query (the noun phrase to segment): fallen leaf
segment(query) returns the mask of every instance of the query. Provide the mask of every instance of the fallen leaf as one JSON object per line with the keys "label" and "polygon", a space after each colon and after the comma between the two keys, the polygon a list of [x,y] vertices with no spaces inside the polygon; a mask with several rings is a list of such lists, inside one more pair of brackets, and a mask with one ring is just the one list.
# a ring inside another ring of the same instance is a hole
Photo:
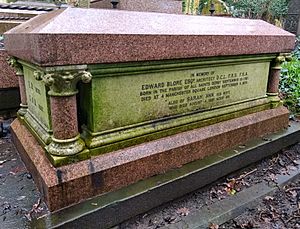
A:
{"label": "fallen leaf", "polygon": [[250,187],[251,185],[247,182],[243,180],[241,180],[240,183],[242,186]]}
{"label": "fallen leaf", "polygon": [[235,189],[231,189],[229,193],[231,195],[235,195],[236,194],[236,190]]}
{"label": "fallen leaf", "polygon": [[2,165],[8,161],[9,160],[1,160],[0,163],[0,165]]}
{"label": "fallen leaf", "polygon": [[234,179],[230,179],[228,183],[225,183],[225,190],[229,195],[233,195],[236,194],[237,191],[236,188],[237,181]]}
{"label": "fallen leaf", "polygon": [[281,168],[283,169],[279,169],[281,170],[279,171],[281,175],[290,175],[286,168]]}
{"label": "fallen leaf", "polygon": [[269,224],[271,221],[272,220],[266,217],[264,217],[262,218],[265,223]]}
{"label": "fallen leaf", "polygon": [[254,227],[253,223],[249,221],[249,222],[241,224],[240,227],[243,229],[250,229],[254,228]]}
{"label": "fallen leaf", "polygon": [[225,194],[223,190],[219,189],[217,190],[214,188],[213,187],[210,191],[210,200],[214,200],[212,199],[217,198],[219,200],[223,199],[225,198],[224,194]]}
{"label": "fallen leaf", "polygon": [[225,184],[228,188],[233,189],[235,187],[236,181],[235,179],[231,179],[230,181],[229,179],[229,182]]}
{"label": "fallen leaf", "polygon": [[39,198],[36,204],[33,204],[32,209],[26,213],[25,212],[25,216],[30,222],[32,219],[32,215],[33,213],[37,213],[43,210],[44,209],[40,207],[41,202],[41,198]]}
{"label": "fallen leaf", "polygon": [[275,174],[271,173],[272,174],[268,174],[270,175],[268,176],[271,181],[275,182],[277,179]]}
{"label": "fallen leaf", "polygon": [[11,211],[11,207],[10,203],[9,203],[5,201],[2,205],[3,211],[1,212],[5,213]]}
{"label": "fallen leaf", "polygon": [[272,200],[270,201],[274,200],[274,197],[270,196],[266,196],[264,199],[264,200],[268,201]]}
{"label": "fallen leaf", "polygon": [[164,221],[168,223],[169,224],[175,223],[173,222],[177,219],[176,218],[175,216],[168,216],[164,218]]}
{"label": "fallen leaf", "polygon": [[280,158],[278,160],[278,164],[283,167],[285,166],[285,165],[284,161]]}
{"label": "fallen leaf", "polygon": [[24,214],[28,221],[31,221],[32,220],[31,213],[28,213]]}
{"label": "fallen leaf", "polygon": [[190,210],[188,208],[185,207],[177,209],[176,213],[182,216],[187,216],[190,212]]}
{"label": "fallen leaf", "polygon": [[293,163],[297,165],[300,165],[300,160],[293,160]]}
{"label": "fallen leaf", "polygon": [[297,171],[297,167],[293,166],[288,166],[287,169],[293,171]]}
{"label": "fallen leaf", "polygon": [[215,224],[216,223],[212,223],[209,225],[209,229],[219,229],[219,225]]}
{"label": "fallen leaf", "polygon": [[21,196],[17,198],[18,201],[22,200],[26,198],[26,196]]}
{"label": "fallen leaf", "polygon": [[271,212],[276,212],[276,209],[271,205],[269,205],[269,208]]}
{"label": "fallen leaf", "polygon": [[298,197],[297,196],[297,191],[293,190],[289,190],[291,191],[288,191],[288,195],[289,194],[294,198]]}

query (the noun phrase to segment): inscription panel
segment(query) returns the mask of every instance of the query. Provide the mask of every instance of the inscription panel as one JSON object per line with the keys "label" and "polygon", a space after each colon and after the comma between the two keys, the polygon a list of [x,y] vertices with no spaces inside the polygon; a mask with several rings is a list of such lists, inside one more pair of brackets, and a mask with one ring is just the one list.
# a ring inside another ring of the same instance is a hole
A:
{"label": "inscription panel", "polygon": [[93,81],[93,110],[95,119],[93,128],[93,131],[100,131],[124,126],[165,117],[173,116],[195,111],[200,111],[253,99],[261,98],[266,96],[269,62],[245,64],[226,66],[207,67],[196,69],[164,72],[114,77],[98,78]]}
{"label": "inscription panel", "polygon": [[50,114],[48,102],[46,89],[44,84],[42,81],[38,81],[34,78],[32,69],[25,67],[24,68],[24,72],[26,92],[27,98],[28,108],[31,114],[35,116],[36,119],[46,127],[46,128],[51,129]]}

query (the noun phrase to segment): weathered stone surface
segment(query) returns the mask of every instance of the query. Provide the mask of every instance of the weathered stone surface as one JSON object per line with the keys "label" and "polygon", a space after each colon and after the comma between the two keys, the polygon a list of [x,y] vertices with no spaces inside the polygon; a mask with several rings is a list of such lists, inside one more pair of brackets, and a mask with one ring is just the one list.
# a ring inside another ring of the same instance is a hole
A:
{"label": "weathered stone surface", "polygon": [[124,149],[108,154],[94,157],[88,160],[57,168],[53,167],[47,158],[44,150],[26,128],[16,119],[12,125],[12,132],[15,143],[27,167],[33,175],[51,211],[79,202],[90,197],[121,188],[137,181],[182,165],[215,153],[233,146],[244,143],[248,140],[256,137],[260,137],[277,131],[288,126],[288,111],[283,107],[278,108],[245,116],[195,130],[182,133],[147,143]]}
{"label": "weathered stone surface", "polygon": [[[101,74],[94,73],[93,83],[90,90],[91,96],[88,110],[84,112],[93,113],[89,128],[95,132],[113,129],[144,122],[186,113],[196,111],[203,111],[244,101],[262,98],[266,97],[268,74],[270,65],[268,60],[260,59],[248,59],[258,63],[247,63],[248,60],[236,59],[224,66],[215,66],[211,67],[211,65],[222,65],[217,61],[198,68],[178,70],[150,73],[144,72],[133,75],[114,77],[105,77]],[[83,103],[87,101],[87,96],[82,96]],[[238,65],[236,62],[241,61]]]}
{"label": "weathered stone surface", "polygon": [[5,34],[5,45],[10,55],[43,66],[103,63],[138,61],[158,60],[218,56],[273,53],[288,52],[292,50],[294,45],[294,35],[263,21],[255,20],[199,16],[179,15],[108,10],[67,8],[39,16],[11,30]]}
{"label": "weathered stone surface", "polygon": [[50,129],[51,129],[50,109],[48,103],[49,105],[49,98],[47,98],[47,93],[45,85],[40,81],[36,80],[34,76],[34,70],[29,67],[25,66],[23,67],[24,71],[24,76],[26,92],[28,108],[31,116],[32,114],[45,128]]}
{"label": "weathered stone surface", "polygon": [[[267,86],[270,63],[277,55],[264,55],[185,60],[131,63],[81,66],[87,70],[69,70],[80,66],[71,66],[38,68],[34,66],[23,62],[25,83],[28,96],[28,111],[25,115],[25,121],[29,127],[34,129],[37,138],[43,138],[42,144],[48,145],[51,138],[70,140],[80,134],[89,152],[83,158],[106,153],[140,143],[150,141],[162,137],[197,128],[256,112],[275,107],[267,95]],[[62,158],[53,157],[51,161],[56,166],[72,162]],[[81,84],[76,89],[76,84],[80,79],[89,82]],[[51,153],[59,156],[59,150]],[[275,106],[280,104],[279,99],[277,99]],[[75,95],[78,91],[77,102]],[[75,151],[74,155],[80,152]],[[80,153],[79,158],[83,159]]]}

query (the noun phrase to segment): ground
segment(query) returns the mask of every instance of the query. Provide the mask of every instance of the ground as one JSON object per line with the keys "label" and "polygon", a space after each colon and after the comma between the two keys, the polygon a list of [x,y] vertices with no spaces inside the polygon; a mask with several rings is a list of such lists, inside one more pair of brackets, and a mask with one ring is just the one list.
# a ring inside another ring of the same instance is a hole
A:
{"label": "ground", "polygon": [[10,229],[29,228],[29,222],[32,217],[36,217],[47,212],[46,205],[41,200],[40,194],[37,189],[30,173],[26,169],[19,156],[13,144],[12,144],[10,135],[6,133],[10,121],[5,121],[3,131],[1,126],[0,129],[0,229]]}
{"label": "ground", "polygon": [[[206,187],[198,190],[181,198],[154,209],[144,214],[133,218],[117,226],[116,228],[124,229],[137,228],[146,228],[150,229],[168,227],[179,223],[203,208],[212,206],[217,203],[235,196],[242,192],[258,184],[265,183],[268,185],[276,185],[278,174],[289,174],[296,170],[300,164],[300,144],[297,144],[257,163],[227,176]],[[29,223],[32,218],[46,214],[48,210],[34,184],[32,177],[28,172],[19,157],[16,150],[11,141],[11,138],[7,130],[9,126],[9,121],[4,123],[4,134],[1,127],[0,129],[0,171],[0,228],[29,228]],[[300,177],[295,175],[295,179],[291,181],[286,185],[277,189],[274,193],[266,196],[253,207],[249,208],[240,215],[220,225],[211,221],[210,229],[225,228],[278,228],[283,229],[300,228]]]}
{"label": "ground", "polygon": [[[277,185],[277,175],[287,175],[298,169],[300,162],[300,143],[287,149],[285,149],[270,158],[267,158],[251,166],[229,175],[211,185],[192,193],[172,202],[154,209],[143,215],[138,216],[123,223],[117,227],[121,229],[138,228],[143,228],[154,229],[163,227],[167,227],[173,224],[177,224],[189,215],[193,215],[198,211],[207,206],[213,206],[216,202],[221,201],[255,185],[263,183],[270,185]],[[258,201],[257,205],[248,209],[239,216],[221,225],[211,222],[211,229],[224,228],[276,228],[285,229],[300,228],[300,176],[295,176],[294,180],[290,182],[284,187],[279,187],[276,192]],[[180,226],[175,227],[180,229]]]}

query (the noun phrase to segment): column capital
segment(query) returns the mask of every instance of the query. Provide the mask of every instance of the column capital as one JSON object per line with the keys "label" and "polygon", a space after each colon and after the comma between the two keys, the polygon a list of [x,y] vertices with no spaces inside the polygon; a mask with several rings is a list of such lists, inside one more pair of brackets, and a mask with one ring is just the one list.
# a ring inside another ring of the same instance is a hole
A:
{"label": "column capital", "polygon": [[291,61],[292,57],[291,53],[282,53],[280,54],[274,59],[272,69],[276,69],[280,70],[281,68],[281,64],[286,61],[288,62]]}
{"label": "column capital", "polygon": [[283,104],[278,96],[279,93],[278,92],[280,76],[282,67],[281,66],[285,61],[289,61],[293,58],[292,57],[291,53],[280,53],[276,58],[275,57],[271,63],[267,91],[268,99],[269,97],[270,103],[272,108],[275,108],[281,105]]}
{"label": "column capital", "polygon": [[88,83],[90,82],[92,78],[92,74],[90,72],[83,70],[77,71],[79,70],[76,71],[69,71],[49,72],[35,71],[34,73],[34,77],[38,80],[42,80],[50,89],[51,90],[47,93],[51,96],[58,96],[62,97],[67,96],[71,96],[77,94],[78,90],[76,88],[77,82],[81,81],[84,83]]}
{"label": "column capital", "polygon": [[24,76],[23,67],[17,60],[17,59],[11,56],[11,57],[8,58],[7,61],[9,65],[15,69],[16,73],[16,75],[20,76]]}

